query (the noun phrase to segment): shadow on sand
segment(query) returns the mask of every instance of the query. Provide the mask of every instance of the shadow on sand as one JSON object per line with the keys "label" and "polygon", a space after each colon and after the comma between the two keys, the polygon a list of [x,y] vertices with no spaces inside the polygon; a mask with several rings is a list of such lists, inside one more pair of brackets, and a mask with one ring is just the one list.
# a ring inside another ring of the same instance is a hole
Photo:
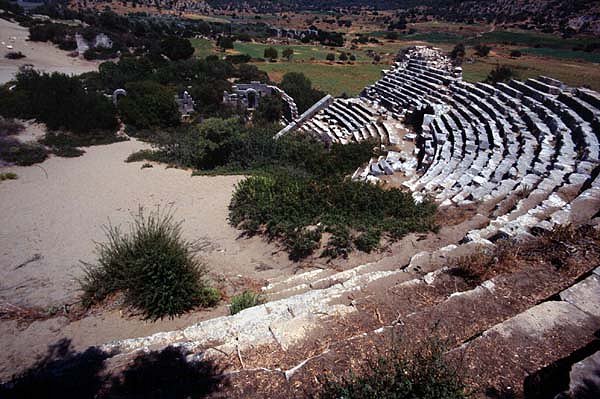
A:
{"label": "shadow on sand", "polygon": [[66,399],[97,398],[101,399],[116,398],[166,398],[170,399],[189,398],[200,398],[218,391],[226,382],[222,375],[222,371],[211,361],[187,361],[185,352],[177,348],[169,347],[163,350],[140,354],[119,375],[110,375],[106,369],[106,361],[111,355],[96,348],[90,348],[84,352],[76,352],[72,349],[70,340],[64,339],[49,347],[47,355],[28,370],[0,386],[0,398],[57,398]]}

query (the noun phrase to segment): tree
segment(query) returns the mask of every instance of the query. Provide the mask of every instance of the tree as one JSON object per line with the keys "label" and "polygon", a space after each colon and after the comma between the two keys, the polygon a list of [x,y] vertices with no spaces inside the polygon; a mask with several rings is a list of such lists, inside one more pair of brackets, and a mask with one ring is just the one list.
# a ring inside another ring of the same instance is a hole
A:
{"label": "tree", "polygon": [[86,91],[78,78],[58,73],[47,74],[28,69],[17,74],[15,87],[12,91],[0,92],[0,115],[7,117],[14,117],[26,119],[35,119],[46,124],[49,129],[53,130],[64,129],[79,134],[85,134],[99,130],[112,130],[117,128],[118,124],[115,110],[111,102],[104,96],[92,90]]}
{"label": "tree", "polygon": [[349,58],[350,61],[356,61],[356,56],[353,54],[351,54]]}
{"label": "tree", "polygon": [[238,118],[221,119],[219,118],[209,118],[197,127],[198,139],[198,153],[201,164],[196,167],[208,168],[212,168],[226,164],[230,159],[230,155],[235,148],[240,142],[240,133],[242,127]]}
{"label": "tree", "polygon": [[269,47],[264,50],[264,58],[272,60],[274,60],[278,58],[278,50],[272,47]]}
{"label": "tree", "polygon": [[465,56],[465,48],[464,44],[460,43],[453,48],[453,49],[450,54],[450,57],[458,62],[462,62]]}
{"label": "tree", "polygon": [[389,40],[397,40],[399,38],[399,34],[397,32],[393,31],[391,31],[386,34],[385,38]]}
{"label": "tree", "polygon": [[237,76],[240,81],[243,82],[259,81],[263,83],[269,82],[269,78],[266,72],[259,70],[256,65],[249,64],[243,63],[245,64],[240,64],[237,70]]}
{"label": "tree", "polygon": [[174,100],[174,94],[167,88],[155,82],[149,81],[143,81],[139,82],[132,82],[126,85],[127,96],[125,96],[119,101],[118,105],[123,121],[138,128],[146,128],[169,127],[178,125],[180,121],[180,116],[177,105]]}
{"label": "tree", "polygon": [[508,66],[504,65],[498,65],[497,63],[495,69],[491,70],[486,79],[485,82],[494,84],[496,83],[509,81],[510,79],[517,78],[518,74],[514,70]]}
{"label": "tree", "polygon": [[474,47],[476,55],[483,57],[487,56],[491,50],[491,47],[488,46],[483,44],[479,44]]}
{"label": "tree", "polygon": [[191,44],[189,40],[183,38],[173,37],[169,37],[162,40],[160,44],[161,53],[167,56],[172,61],[187,59],[191,57],[194,53],[194,49]]}
{"label": "tree", "polygon": [[347,53],[343,52],[339,55],[339,60],[342,61],[347,61],[348,59]]}
{"label": "tree", "polygon": [[233,49],[234,47],[234,43],[231,37],[225,36],[220,36],[217,40],[217,44],[220,48],[224,50],[229,49]]}
{"label": "tree", "polygon": [[278,122],[281,118],[283,113],[284,107],[284,102],[279,96],[275,95],[270,96],[262,97],[260,101],[259,105],[254,114],[254,119],[258,122],[265,122],[269,123]]}
{"label": "tree", "polygon": [[312,106],[316,102],[326,94],[313,88],[312,87],[312,83],[304,74],[295,72],[289,72],[284,75],[280,87],[295,100],[299,112],[303,112]]}
{"label": "tree", "polygon": [[292,57],[294,53],[293,49],[289,48],[285,48],[282,53],[282,56],[288,60],[289,61]]}
{"label": "tree", "polygon": [[521,57],[522,53],[521,51],[517,50],[513,50],[510,52],[510,56],[514,58],[516,58]]}
{"label": "tree", "polygon": [[326,56],[326,60],[329,61],[334,61],[335,59],[335,54],[331,53],[328,53]]}

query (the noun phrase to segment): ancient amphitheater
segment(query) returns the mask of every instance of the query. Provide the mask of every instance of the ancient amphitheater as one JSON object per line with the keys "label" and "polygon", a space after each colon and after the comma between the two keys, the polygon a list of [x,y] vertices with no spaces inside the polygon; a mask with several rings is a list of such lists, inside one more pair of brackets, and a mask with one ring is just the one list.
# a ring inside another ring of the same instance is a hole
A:
{"label": "ancient amphitheater", "polygon": [[[278,133],[283,135],[294,130],[320,136],[324,141],[345,143],[374,137],[386,145],[388,153],[355,172],[354,178],[375,181],[396,177],[396,182],[411,190],[417,201],[429,196],[439,203],[442,210],[467,209],[463,220],[448,227],[458,239],[409,237],[402,243],[413,248],[411,254],[389,254],[378,261],[346,270],[308,269],[289,278],[275,280],[263,288],[269,302],[231,316],[213,319],[176,331],[109,343],[102,348],[113,353],[112,362],[118,365],[140,350],[160,349],[172,344],[189,350],[191,359],[211,359],[226,366],[231,383],[228,397],[292,397],[309,395],[325,373],[342,374],[368,355],[390,347],[392,331],[405,345],[416,343],[434,331],[450,343],[447,356],[461,363],[469,382],[476,390],[491,386],[519,396],[542,385],[537,379],[559,362],[585,364],[599,350],[600,312],[600,269],[596,252],[589,260],[584,250],[578,263],[561,271],[533,261],[472,286],[448,273],[449,261],[483,249],[489,251],[506,242],[522,242],[560,225],[593,225],[587,231],[591,236],[600,222],[600,94],[586,89],[574,89],[548,77],[490,85],[464,83],[460,71],[437,49],[417,46],[400,54],[395,65],[356,99],[325,98]],[[427,108],[422,127],[413,131],[404,126],[405,117]]]}

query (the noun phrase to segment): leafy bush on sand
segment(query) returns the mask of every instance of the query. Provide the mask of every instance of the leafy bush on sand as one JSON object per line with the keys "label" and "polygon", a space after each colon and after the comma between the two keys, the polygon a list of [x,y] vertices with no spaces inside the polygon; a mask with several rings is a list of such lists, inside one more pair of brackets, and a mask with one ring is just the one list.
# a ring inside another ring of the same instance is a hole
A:
{"label": "leafy bush on sand", "polygon": [[219,293],[205,282],[207,268],[196,256],[193,244],[183,239],[181,233],[181,223],[174,221],[172,213],[158,210],[147,213],[141,208],[134,216],[129,232],[123,232],[117,227],[110,225],[105,227],[107,242],[97,244],[98,260],[97,265],[85,264],[85,275],[80,285],[83,292],[82,301],[85,307],[102,301],[109,295],[119,292],[123,293],[127,305],[142,311],[147,319],[155,320],[166,316],[171,317],[178,316],[198,306],[206,307],[215,305],[220,299]]}
{"label": "leafy bush on sand", "polygon": [[435,206],[429,202],[416,204],[410,194],[397,189],[386,190],[379,186],[341,178],[333,179],[295,176],[284,173],[274,173],[269,175],[249,177],[238,184],[229,207],[229,217],[230,223],[250,233],[262,233],[273,239],[278,239],[282,241],[293,258],[300,258],[308,255],[318,248],[321,237],[320,232],[307,232],[309,226],[319,226],[332,234],[323,255],[329,257],[345,256],[353,250],[353,241],[360,250],[371,250],[379,244],[378,232],[391,240],[395,240],[412,231],[424,232],[435,228],[433,217],[435,212]]}

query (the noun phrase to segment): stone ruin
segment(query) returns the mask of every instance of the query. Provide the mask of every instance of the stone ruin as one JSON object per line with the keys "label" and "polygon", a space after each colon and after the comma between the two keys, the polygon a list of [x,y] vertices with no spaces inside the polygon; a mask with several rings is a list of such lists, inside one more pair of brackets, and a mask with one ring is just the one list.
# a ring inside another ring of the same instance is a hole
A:
{"label": "stone ruin", "polygon": [[183,119],[188,118],[195,110],[195,103],[191,95],[187,91],[183,91],[183,93],[179,96],[175,94],[175,102],[177,103],[179,112]]}
{"label": "stone ruin", "polygon": [[[185,349],[193,359],[210,359],[225,365],[235,388],[228,397],[299,397],[305,395],[326,370],[343,370],[364,357],[366,352],[388,347],[391,333],[401,333],[410,345],[435,328],[449,339],[448,359],[459,359],[475,390],[487,388],[477,384],[488,383],[501,392],[521,397],[524,391],[540,385],[535,378],[546,373],[557,372],[556,364],[561,364],[574,393],[583,370],[596,371],[600,320],[600,268],[597,260],[572,266],[576,269],[556,275],[532,266],[525,270],[497,275],[471,287],[448,283],[448,263],[482,249],[493,250],[503,238],[523,239],[560,225],[600,224],[600,94],[585,88],[571,88],[549,77],[489,85],[467,83],[440,50],[428,47],[414,47],[402,53],[392,68],[355,98],[341,99],[327,96],[283,128],[278,137],[294,131],[314,135],[326,142],[345,143],[373,138],[379,140],[389,151],[356,172],[354,178],[377,182],[386,176],[404,175],[402,186],[411,190],[416,201],[429,196],[444,209],[473,209],[463,222],[447,227],[453,234],[430,240],[409,236],[404,253],[388,253],[382,259],[343,270],[315,267],[289,277],[275,278],[262,288],[269,301],[236,314],[209,319],[182,329],[108,343],[100,348],[111,353],[116,364],[140,351],[174,346]],[[403,122],[414,112],[429,110],[420,129],[407,129]],[[412,153],[399,155],[395,148],[408,140],[415,145]]]}
{"label": "stone ruin", "polygon": [[288,117],[284,114],[282,122],[287,124],[291,121],[287,119],[294,120],[298,118],[298,111],[294,100],[282,90],[276,86],[264,84],[257,81],[253,81],[248,84],[240,83],[233,85],[231,93],[226,91],[223,93],[223,104],[230,106],[234,106],[253,111],[259,106],[261,99],[266,96],[279,95],[283,101],[288,105]]}

